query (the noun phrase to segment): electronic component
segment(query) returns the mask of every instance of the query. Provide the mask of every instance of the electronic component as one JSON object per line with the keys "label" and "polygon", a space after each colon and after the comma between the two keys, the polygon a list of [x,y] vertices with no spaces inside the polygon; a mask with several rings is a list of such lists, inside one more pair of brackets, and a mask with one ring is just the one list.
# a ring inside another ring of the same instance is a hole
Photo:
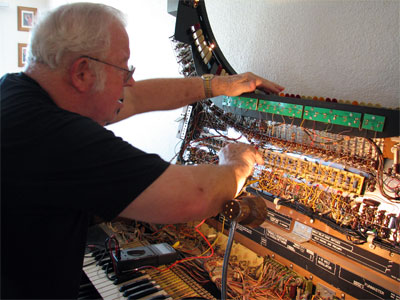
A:
{"label": "electronic component", "polygon": [[267,214],[267,208],[263,198],[249,194],[247,195],[243,195],[236,199],[227,202],[224,207],[223,212],[222,212],[228,220],[232,221],[236,221],[243,225],[251,227],[256,227],[262,224],[266,220]]}
{"label": "electronic component", "polygon": [[[217,299],[186,273],[185,270],[178,267],[171,268],[162,266],[158,268],[152,267],[144,267],[134,272],[125,272],[121,275],[115,274],[113,264],[108,254],[109,252],[97,244],[89,247],[96,250],[89,255],[85,256],[83,270],[98,292],[103,299],[164,299],[169,300],[186,298],[215,300]],[[114,236],[116,243],[127,250],[145,247],[151,242],[153,244],[162,244],[166,242],[165,238],[161,240],[159,235],[149,235],[143,234],[144,228],[143,223],[135,222],[134,226],[126,220],[120,221],[104,223],[97,225],[107,235]],[[140,238],[137,237],[140,230]],[[182,262],[177,265],[183,264]]]}
{"label": "electronic component", "polygon": [[129,272],[139,267],[146,266],[156,266],[168,264],[173,262],[177,259],[178,253],[170,245],[165,243],[160,243],[162,244],[157,244],[139,247],[120,250],[119,252],[113,252],[113,259],[115,260],[117,273]]}

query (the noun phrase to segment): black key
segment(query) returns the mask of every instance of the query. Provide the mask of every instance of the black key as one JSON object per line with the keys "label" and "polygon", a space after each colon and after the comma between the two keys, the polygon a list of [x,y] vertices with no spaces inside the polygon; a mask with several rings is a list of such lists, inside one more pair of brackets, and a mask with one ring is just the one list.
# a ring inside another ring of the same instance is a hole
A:
{"label": "black key", "polygon": [[103,253],[104,250],[96,249],[97,250],[93,250],[91,253],[92,257],[93,257],[101,253]]}
{"label": "black key", "polygon": [[104,251],[94,256],[95,260],[98,261],[104,258],[105,256],[106,258],[106,255]]}
{"label": "black key", "polygon": [[134,279],[143,276],[143,273],[141,272],[135,272],[131,273],[122,275],[118,275],[115,279],[113,279],[115,285],[123,283],[132,279]]}
{"label": "black key", "polygon": [[161,290],[159,287],[153,287],[142,291],[132,294],[128,297],[128,300],[133,300],[147,296],[157,292]]}
{"label": "black key", "polygon": [[112,264],[105,264],[107,265],[103,265],[102,268],[104,271],[109,273],[113,271],[114,269]]}
{"label": "black key", "polygon": [[99,266],[102,266],[108,263],[111,263],[111,259],[109,258],[105,258],[100,261],[98,263]]}
{"label": "black key", "polygon": [[171,297],[169,295],[165,295],[161,294],[162,295],[158,295],[147,300],[161,300],[166,299]]}
{"label": "black key", "polygon": [[120,287],[119,290],[121,292],[123,292],[134,287],[142,284],[150,282],[149,281],[149,279],[145,278],[137,281],[131,282],[133,283],[126,284]]}
{"label": "black key", "polygon": [[148,283],[144,283],[140,285],[133,287],[125,291],[124,291],[123,295],[124,297],[128,297],[129,295],[134,294],[141,291],[141,290],[145,290],[149,288],[154,287],[153,283],[149,282]]}

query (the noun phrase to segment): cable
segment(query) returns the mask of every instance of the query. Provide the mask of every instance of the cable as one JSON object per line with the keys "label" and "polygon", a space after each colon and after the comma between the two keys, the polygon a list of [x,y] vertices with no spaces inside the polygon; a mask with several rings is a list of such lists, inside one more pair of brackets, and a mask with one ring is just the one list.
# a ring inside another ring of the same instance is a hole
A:
{"label": "cable", "polygon": [[154,269],[160,272],[163,272],[172,268],[178,264],[183,262],[192,260],[197,259],[206,259],[211,258],[214,254],[214,249],[211,244],[201,231],[200,232],[199,228],[206,220],[207,219],[203,219],[199,224],[195,226],[195,231],[204,239],[208,246],[211,252],[208,256],[203,256],[204,252],[201,256],[197,256],[187,257],[177,261],[169,266],[163,269],[148,265],[149,266],[144,266],[133,269],[135,272],[143,269],[150,268]]}
{"label": "cable", "polygon": [[112,262],[113,267],[115,274],[118,274],[117,266],[116,265],[115,258],[112,252],[112,249],[111,242],[114,241],[114,246],[115,256],[120,259],[120,252],[119,243],[114,234],[111,237],[106,239],[105,244],[108,249],[110,258]]}
{"label": "cable", "polygon": [[383,186],[383,174],[384,168],[383,155],[381,150],[379,147],[372,139],[368,138],[369,139],[366,139],[375,149],[377,153],[378,158],[377,179],[377,183],[379,190],[383,196],[393,203],[398,203],[400,199],[400,197],[397,196],[393,197],[387,194],[384,189]]}
{"label": "cable", "polygon": [[236,229],[237,225],[237,221],[231,221],[228,239],[224,256],[222,272],[221,283],[221,300],[226,300],[226,293],[227,277],[227,273],[229,261],[229,258],[233,243],[233,239]]}

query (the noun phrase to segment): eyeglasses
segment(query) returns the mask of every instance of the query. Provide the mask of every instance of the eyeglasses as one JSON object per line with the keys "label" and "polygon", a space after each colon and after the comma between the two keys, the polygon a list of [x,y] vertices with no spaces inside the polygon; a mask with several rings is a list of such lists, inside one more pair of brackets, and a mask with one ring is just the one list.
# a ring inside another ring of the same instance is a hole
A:
{"label": "eyeglasses", "polygon": [[129,68],[129,70],[118,66],[104,61],[98,59],[90,56],[84,55],[83,54],[82,58],[86,58],[102,63],[113,67],[123,71],[127,72],[127,74],[125,78],[124,79],[124,84],[125,84],[130,80],[132,76],[135,71],[136,68],[135,67],[131,65]]}

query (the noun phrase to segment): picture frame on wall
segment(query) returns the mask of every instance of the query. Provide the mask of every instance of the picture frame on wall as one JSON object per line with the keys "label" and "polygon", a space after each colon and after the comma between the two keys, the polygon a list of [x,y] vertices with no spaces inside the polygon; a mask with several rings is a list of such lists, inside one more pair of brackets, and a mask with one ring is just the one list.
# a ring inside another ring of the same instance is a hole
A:
{"label": "picture frame on wall", "polygon": [[30,31],[33,27],[37,12],[37,8],[28,7],[18,6],[18,31]]}
{"label": "picture frame on wall", "polygon": [[18,67],[24,67],[26,63],[27,55],[27,44],[25,43],[18,43]]}

